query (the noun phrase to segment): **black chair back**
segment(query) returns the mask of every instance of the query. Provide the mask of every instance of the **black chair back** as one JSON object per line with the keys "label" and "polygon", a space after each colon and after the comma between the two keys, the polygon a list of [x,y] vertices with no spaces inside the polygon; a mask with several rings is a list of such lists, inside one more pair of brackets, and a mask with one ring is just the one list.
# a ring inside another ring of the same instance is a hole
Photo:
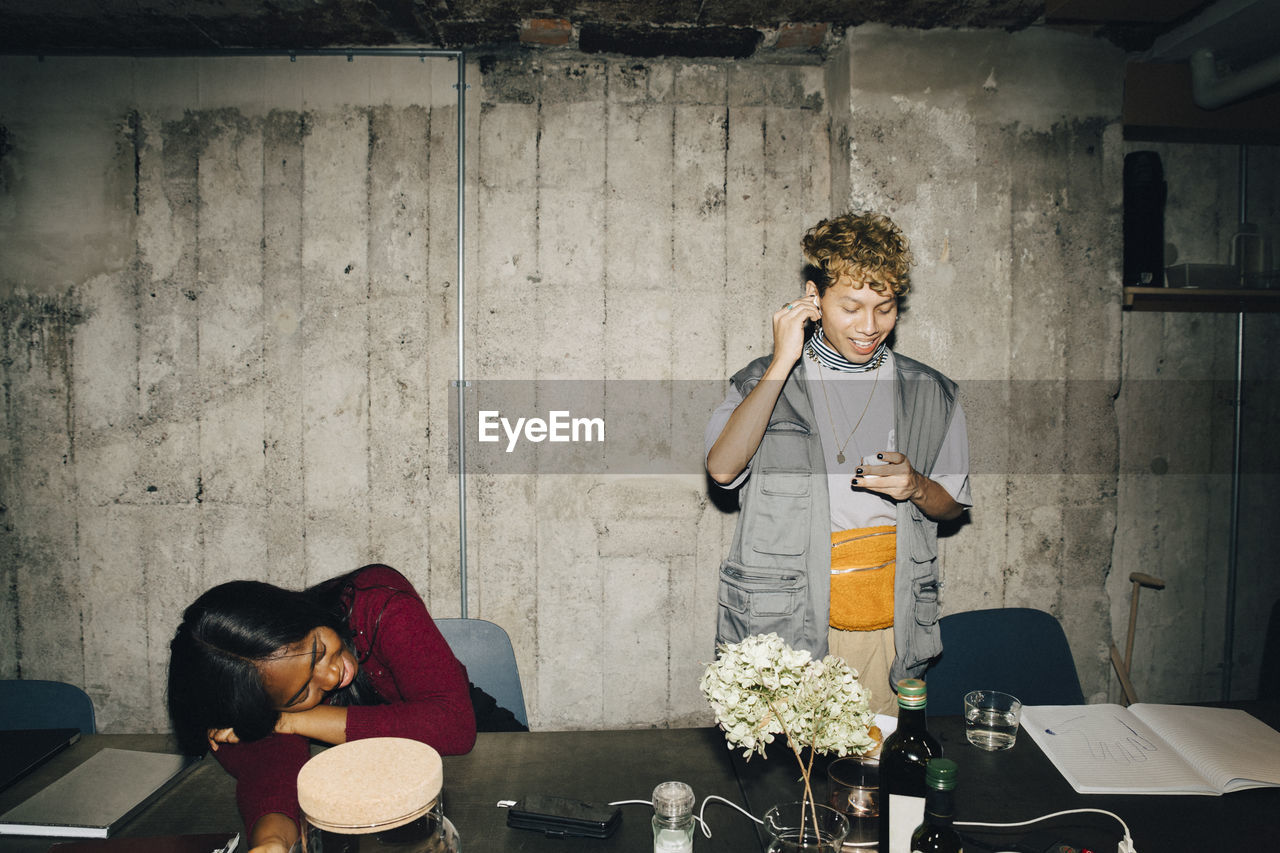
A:
{"label": "black chair back", "polygon": [[932,716],[962,715],[964,694],[972,690],[987,689],[1010,693],[1027,705],[1084,704],[1084,698],[1075,664],[1064,631],[1055,617],[1043,611],[1027,608],[1000,608],[949,614],[940,620],[943,653],[925,675],[928,688],[927,712]]}

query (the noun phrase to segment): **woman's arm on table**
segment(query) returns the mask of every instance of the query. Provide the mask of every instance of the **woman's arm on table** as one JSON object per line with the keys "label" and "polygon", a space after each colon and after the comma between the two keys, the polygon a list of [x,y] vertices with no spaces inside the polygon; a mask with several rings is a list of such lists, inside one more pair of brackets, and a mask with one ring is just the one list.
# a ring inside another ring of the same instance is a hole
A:
{"label": "woman's arm on table", "polygon": [[375,631],[369,656],[361,665],[372,670],[370,676],[389,704],[346,707],[345,736],[347,740],[382,736],[405,737],[424,742],[446,755],[467,753],[475,744],[476,727],[467,674],[417,595],[400,594],[391,596],[384,604],[375,600],[376,628],[366,627],[365,631]]}

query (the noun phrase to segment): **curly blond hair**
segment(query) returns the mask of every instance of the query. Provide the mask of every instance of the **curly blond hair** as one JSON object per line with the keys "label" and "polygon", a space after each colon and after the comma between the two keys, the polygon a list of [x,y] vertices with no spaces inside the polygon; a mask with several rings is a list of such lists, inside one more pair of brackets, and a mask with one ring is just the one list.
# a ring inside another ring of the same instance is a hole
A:
{"label": "curly blond hair", "polygon": [[823,220],[806,232],[801,243],[807,265],[804,273],[818,288],[820,296],[831,285],[847,277],[858,283],[865,283],[878,293],[902,297],[910,287],[909,268],[913,262],[907,238],[887,215],[876,213],[846,213],[836,217]]}

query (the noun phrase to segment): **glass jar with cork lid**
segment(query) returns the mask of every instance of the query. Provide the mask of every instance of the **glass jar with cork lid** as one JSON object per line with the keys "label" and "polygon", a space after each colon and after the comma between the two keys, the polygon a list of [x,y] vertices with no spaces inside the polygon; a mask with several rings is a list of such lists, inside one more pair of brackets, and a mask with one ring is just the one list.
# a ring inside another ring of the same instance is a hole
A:
{"label": "glass jar with cork lid", "polygon": [[302,850],[308,853],[366,853],[373,850],[400,853],[457,853],[462,849],[456,830],[442,812],[440,793],[443,785],[442,760],[434,748],[420,742],[401,738],[369,738],[331,747],[310,759],[298,774],[298,801],[303,813]]}

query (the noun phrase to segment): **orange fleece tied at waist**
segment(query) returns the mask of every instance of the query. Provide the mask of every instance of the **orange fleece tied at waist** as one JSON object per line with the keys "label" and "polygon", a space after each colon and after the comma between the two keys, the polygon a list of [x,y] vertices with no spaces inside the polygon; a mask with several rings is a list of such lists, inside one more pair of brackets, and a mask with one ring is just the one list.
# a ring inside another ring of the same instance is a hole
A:
{"label": "orange fleece tied at waist", "polygon": [[831,594],[829,623],[832,627],[843,630],[878,630],[892,626],[894,613],[894,587],[896,544],[896,526],[887,525],[835,532],[831,534]]}

